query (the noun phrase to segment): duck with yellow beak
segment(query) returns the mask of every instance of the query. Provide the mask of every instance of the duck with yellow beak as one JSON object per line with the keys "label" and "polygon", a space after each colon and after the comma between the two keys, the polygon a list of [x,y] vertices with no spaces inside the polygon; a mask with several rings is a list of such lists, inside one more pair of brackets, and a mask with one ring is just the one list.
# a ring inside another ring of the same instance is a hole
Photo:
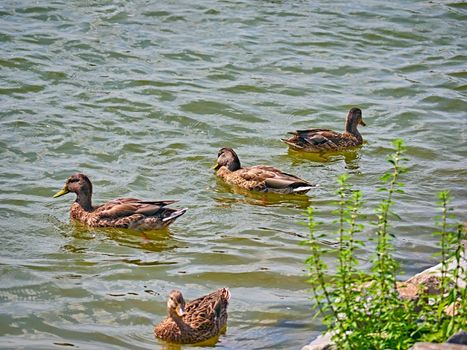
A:
{"label": "duck with yellow beak", "polygon": [[175,202],[174,200],[158,201],[148,201],[132,198],[120,198],[112,200],[104,204],[97,206],[92,206],[92,186],[91,182],[87,176],[78,172],[67,179],[63,188],[52,197],[56,198],[72,192],[76,194],[76,199],[70,209],[70,214],[71,218],[91,227],[107,227],[137,229],[141,230],[160,229],[168,226],[177,218],[185,213],[187,209],[176,209],[166,208],[166,206]]}

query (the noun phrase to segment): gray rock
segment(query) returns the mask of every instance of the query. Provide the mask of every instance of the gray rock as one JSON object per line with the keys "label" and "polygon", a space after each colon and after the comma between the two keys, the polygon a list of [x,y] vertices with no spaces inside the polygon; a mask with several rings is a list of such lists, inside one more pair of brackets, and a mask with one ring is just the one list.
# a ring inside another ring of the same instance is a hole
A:
{"label": "gray rock", "polygon": [[441,343],[443,344],[435,343],[430,343],[420,342],[422,343],[417,343],[409,350],[467,350],[467,346],[463,345],[453,344]]}
{"label": "gray rock", "polygon": [[337,350],[337,348],[335,344],[331,339],[332,335],[331,333],[326,333],[322,335],[319,336],[308,345],[304,346],[301,350]]}
{"label": "gray rock", "polygon": [[466,332],[463,330],[460,331],[452,336],[446,341],[448,342],[446,343],[467,345],[467,332]]}

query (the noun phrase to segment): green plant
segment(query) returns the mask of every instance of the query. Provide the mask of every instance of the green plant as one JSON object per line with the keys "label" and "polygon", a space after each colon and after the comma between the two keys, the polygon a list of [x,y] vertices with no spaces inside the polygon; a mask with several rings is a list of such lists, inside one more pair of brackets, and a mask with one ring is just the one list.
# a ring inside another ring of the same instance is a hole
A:
{"label": "green plant", "polygon": [[[466,314],[467,310],[467,295],[466,288],[462,288],[461,279],[465,284],[467,281],[467,270],[463,269],[461,262],[463,246],[461,242],[464,238],[463,230],[463,226],[455,221],[455,217],[449,214],[450,209],[449,204],[452,199],[448,191],[441,191],[438,195],[439,200],[438,204],[441,209],[441,215],[437,217],[436,225],[439,229],[434,234],[440,236],[440,251],[441,263],[439,283],[439,293],[427,296],[428,302],[422,305],[421,315],[426,322],[425,323],[430,325],[430,331],[422,335],[422,340],[435,341],[446,339],[450,335],[467,326]],[[453,257],[449,260],[448,251],[455,249]]]}
{"label": "green plant", "polygon": [[[441,294],[437,296],[422,295],[421,300],[430,300],[431,306],[425,303],[421,311],[410,301],[399,297],[396,276],[399,266],[391,254],[392,249],[389,218],[397,215],[392,212],[395,194],[403,192],[399,176],[407,170],[402,164],[405,160],[404,153],[406,149],[402,140],[393,141],[395,152],[388,159],[392,166],[390,171],[381,177],[383,185],[377,190],[386,194],[376,210],[377,220],[374,224],[376,233],[374,239],[376,246],[371,269],[367,274],[358,270],[358,260],[356,256],[356,250],[363,242],[354,236],[365,227],[358,221],[361,219],[362,193],[352,189],[347,175],[341,175],[338,180],[339,186],[335,225],[338,245],[336,272],[331,274],[323,259],[327,252],[319,241],[325,235],[319,233],[320,223],[315,220],[315,211],[310,207],[307,212],[308,218],[309,238],[305,243],[310,247],[310,255],[306,262],[308,269],[312,295],[315,301],[315,317],[321,314],[324,323],[333,334],[333,338],[339,349],[406,349],[419,339],[443,340],[466,323],[466,290],[452,283],[466,277],[461,268],[462,227],[458,225],[457,231],[449,230],[448,217],[449,194],[442,191],[439,196],[442,213],[440,218],[441,254],[442,265],[441,272]],[[448,273],[448,252],[454,246],[456,250],[454,261],[455,267],[453,274]],[[448,305],[455,305],[459,312],[448,316],[444,311]]]}

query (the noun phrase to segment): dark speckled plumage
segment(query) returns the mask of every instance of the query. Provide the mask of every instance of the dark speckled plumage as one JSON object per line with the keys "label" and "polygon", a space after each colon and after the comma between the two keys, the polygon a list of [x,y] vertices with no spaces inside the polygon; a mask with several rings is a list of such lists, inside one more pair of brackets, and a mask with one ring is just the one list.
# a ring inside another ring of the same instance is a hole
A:
{"label": "dark speckled plumage", "polygon": [[92,206],[92,185],[89,179],[86,175],[77,173],[68,178],[63,189],[57,193],[54,197],[60,196],[73,191],[77,196],[75,201],[70,208],[70,217],[90,227],[108,227],[138,229],[159,229],[168,226],[177,218],[185,213],[186,209],[176,209],[166,208],[166,206],[177,201],[172,200],[166,201],[148,201],[132,198],[120,198],[112,200],[104,204],[97,206]]}
{"label": "dark speckled plumage", "polygon": [[219,150],[216,168],[216,174],[228,184],[233,185],[249,190],[264,192],[272,192],[284,194],[298,193],[305,193],[315,186],[304,180],[296,176],[285,173],[278,169],[271,166],[262,165],[245,167],[241,166],[239,158],[233,149],[229,148],[223,148]]}
{"label": "dark speckled plumage", "polygon": [[314,152],[341,151],[363,144],[363,139],[357,128],[360,125],[366,126],[362,119],[362,111],[358,108],[352,108],[347,115],[345,127],[345,131],[341,133],[326,129],[320,129],[298,130],[294,132],[290,132],[293,136],[287,139],[282,139],[282,141],[289,145],[293,149],[300,151]]}
{"label": "dark speckled plumage", "polygon": [[191,344],[203,342],[217,336],[225,329],[227,322],[227,308],[230,297],[230,292],[226,287],[192,301],[186,305],[181,292],[177,290],[173,290],[170,294],[167,303],[168,317],[154,328],[155,336],[163,340],[174,343]]}

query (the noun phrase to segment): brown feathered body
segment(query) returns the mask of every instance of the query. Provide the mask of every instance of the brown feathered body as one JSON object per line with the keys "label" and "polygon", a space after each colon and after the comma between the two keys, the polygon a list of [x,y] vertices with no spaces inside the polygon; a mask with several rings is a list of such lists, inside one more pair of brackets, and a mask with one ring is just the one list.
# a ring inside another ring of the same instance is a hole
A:
{"label": "brown feathered body", "polygon": [[177,218],[185,213],[187,209],[176,209],[166,208],[166,206],[176,202],[172,200],[164,201],[146,201],[134,198],[120,198],[112,200],[104,204],[97,206],[92,206],[92,185],[88,177],[83,174],[76,174],[68,178],[63,189],[53,197],[57,197],[72,191],[77,195],[76,200],[72,205],[70,209],[70,217],[90,227],[107,227],[137,229],[141,230],[156,229],[160,229],[169,225]]}
{"label": "brown feathered body", "polygon": [[293,149],[300,151],[314,152],[341,151],[361,145],[363,143],[363,139],[357,128],[360,125],[365,125],[362,119],[362,113],[360,109],[356,108],[351,108],[346,119],[345,131],[342,133],[327,129],[318,129],[298,130],[294,132],[290,132],[293,136],[287,139],[281,139]]}
{"label": "brown feathered body", "polygon": [[169,225],[178,217],[184,214],[186,209],[178,210],[164,207],[177,201],[158,201],[148,202],[133,198],[119,198],[108,202],[102,205],[92,208],[92,211],[85,211],[78,202],[73,203],[70,210],[70,217],[90,227],[107,227],[137,229],[160,229]]}
{"label": "brown feathered body", "polygon": [[[225,329],[227,322],[227,307],[231,294],[227,288],[222,288],[214,292],[194,300],[185,305],[182,295],[179,291],[172,291],[168,304],[168,317],[154,328],[154,332],[157,337],[168,342],[184,344],[192,344],[206,341],[218,335]],[[171,297],[175,294],[182,301],[171,306]],[[183,313],[181,316],[176,313],[178,306],[182,307]]]}
{"label": "brown feathered body", "polygon": [[275,167],[264,165],[251,166],[247,167],[242,167],[238,157],[234,150],[230,148],[222,148],[218,154],[217,164],[215,168],[217,170],[216,175],[229,184],[253,191],[268,192],[272,192],[284,194],[288,194],[295,193],[300,194],[308,192],[310,189],[316,186],[296,176],[285,173]]}

